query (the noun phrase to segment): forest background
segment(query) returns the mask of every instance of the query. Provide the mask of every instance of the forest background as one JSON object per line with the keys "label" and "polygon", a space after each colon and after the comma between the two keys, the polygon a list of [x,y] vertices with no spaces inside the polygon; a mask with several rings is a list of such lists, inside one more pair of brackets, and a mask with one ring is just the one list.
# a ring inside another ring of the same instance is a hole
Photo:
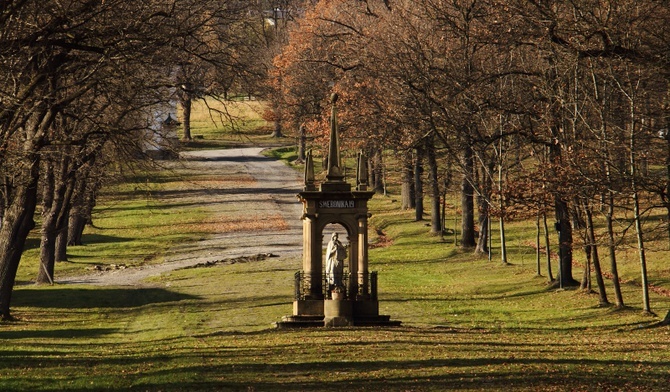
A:
{"label": "forest background", "polygon": [[[193,139],[188,121],[192,103],[206,96],[225,101],[248,96],[269,103],[263,118],[272,123],[272,135],[305,139],[317,156],[324,148],[329,95],[338,92],[343,138],[349,151],[363,150],[370,158],[370,182],[380,194],[392,194],[395,178],[400,202],[382,208],[400,208],[414,222],[431,219],[421,230],[459,242],[455,254],[480,263],[488,251],[503,264],[517,264],[515,249],[506,247],[523,233],[534,253],[534,272],[564,288],[580,285],[589,293],[594,276],[598,306],[621,308],[619,323],[607,317],[605,324],[619,328],[654,319],[651,297],[664,304],[668,281],[666,262],[670,240],[669,213],[670,155],[668,79],[670,31],[667,1],[620,2],[514,1],[323,1],[319,2],[147,1],[136,4],[117,1],[22,2],[5,1],[0,12],[0,76],[0,171],[2,175],[0,247],[0,310],[3,319],[11,320],[10,305],[20,261],[34,232],[39,231],[40,251],[36,282],[52,283],[57,260],[67,259],[67,246],[77,246],[105,184],[149,161],[152,150],[169,153],[174,146],[215,145],[212,141]],[[181,108],[181,144],[170,139],[171,125],[165,116],[176,102]],[[650,373],[663,381],[668,365],[653,358],[657,342],[638,342],[660,369]],[[225,106],[210,112],[240,133],[240,122]],[[458,227],[446,227],[446,210],[459,214]],[[574,278],[573,266],[582,267],[581,282]],[[628,309],[645,312],[652,317],[630,316]],[[609,259],[601,265],[599,248]],[[383,233],[387,226],[382,217],[378,229]],[[624,338],[633,348],[637,339]],[[585,306],[574,298],[568,303]],[[601,369],[602,381],[610,374]],[[638,359],[622,365],[633,367]]]}

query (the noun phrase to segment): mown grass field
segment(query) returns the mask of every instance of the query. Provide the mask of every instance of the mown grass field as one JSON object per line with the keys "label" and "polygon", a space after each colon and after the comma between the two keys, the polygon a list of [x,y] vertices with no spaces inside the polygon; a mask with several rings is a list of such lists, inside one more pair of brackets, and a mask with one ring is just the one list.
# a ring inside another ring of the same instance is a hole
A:
{"label": "mown grass field", "polygon": [[[380,311],[404,322],[402,327],[292,330],[275,330],[271,323],[292,312],[293,273],[300,269],[300,260],[276,258],[259,261],[180,270],[150,280],[141,286],[97,287],[75,284],[47,286],[20,284],[14,293],[13,312],[18,321],[0,324],[0,391],[313,391],[492,391],[664,391],[670,383],[670,327],[644,328],[663,317],[670,307],[670,298],[664,294],[670,275],[662,239],[649,243],[649,279],[659,289],[651,292],[651,303],[658,316],[643,315],[638,266],[634,249],[621,251],[619,260],[627,309],[599,308],[597,295],[576,290],[549,289],[546,276],[536,277],[533,222],[508,222],[510,265],[501,265],[497,249],[491,261],[460,250],[447,235],[444,240],[429,234],[425,222],[413,222],[413,213],[400,211],[393,192],[388,197],[376,196],[371,203],[372,238],[380,229],[391,245],[370,249],[370,268],[379,272]],[[72,249],[73,262],[57,265],[57,274],[83,272],[91,264],[125,261],[130,264],[157,263],[170,243],[194,240],[210,234],[191,230],[207,219],[207,211],[154,197],[161,190],[192,186],[177,170],[156,175],[149,173],[134,185],[122,185],[108,190],[97,211],[97,228],[89,232],[87,246]],[[29,281],[37,271],[28,254],[19,274],[23,282]],[[575,278],[580,278],[582,253],[575,251]]]}
{"label": "mown grass field", "polygon": [[[192,107],[191,123],[193,140],[183,146],[188,149],[217,148],[223,148],[243,144],[268,145],[278,145],[277,140],[272,138],[272,124],[263,119],[263,114],[265,109],[264,102],[241,97],[233,100],[219,100],[210,98],[194,101]],[[179,120],[183,122],[183,115],[180,109],[178,114]]]}
{"label": "mown grass field", "polygon": [[[632,283],[623,286],[631,307],[621,311],[598,307],[595,295],[573,290],[548,290],[543,278],[534,277],[534,265],[514,258],[511,266],[474,258],[424,233],[426,227],[397,212],[377,212],[376,219],[385,221],[386,234],[395,240],[393,246],[371,250],[371,267],[380,273],[381,312],[403,321],[402,328],[359,328],[275,331],[270,324],[291,311],[292,276],[300,261],[276,259],[177,271],[148,282],[145,287],[91,287],[74,285],[22,286],[15,292],[14,309],[19,321],[0,326],[0,390],[118,390],[159,391],[222,390],[244,391],[371,390],[413,391],[466,390],[664,390],[670,380],[669,328],[638,328],[658,319],[641,314],[638,287]],[[669,299],[654,294],[651,302],[656,309],[668,309]],[[388,206],[388,199],[373,203],[380,210]]]}

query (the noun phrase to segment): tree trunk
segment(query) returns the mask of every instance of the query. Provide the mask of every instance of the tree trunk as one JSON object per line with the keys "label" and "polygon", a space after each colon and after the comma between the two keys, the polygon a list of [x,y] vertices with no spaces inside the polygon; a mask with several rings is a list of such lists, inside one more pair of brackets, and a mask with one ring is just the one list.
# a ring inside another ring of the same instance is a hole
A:
{"label": "tree trunk", "polygon": [[479,232],[477,243],[474,253],[480,255],[489,253],[488,243],[489,237],[489,232],[488,228],[489,224],[488,205],[485,201],[481,207],[480,205],[480,210],[478,222]]}
{"label": "tree trunk", "polygon": [[55,215],[53,212],[54,204],[57,203],[55,188],[57,170],[51,158],[42,159],[43,168],[42,203],[40,254],[40,261],[38,265],[38,270],[36,283],[49,283],[53,284],[55,235]]}
{"label": "tree trunk", "polygon": [[275,123],[274,124],[273,131],[271,135],[272,138],[281,138],[283,137],[282,126],[280,119],[273,122]]}
{"label": "tree trunk", "polygon": [[438,168],[434,143],[432,140],[427,140],[426,145],[427,158],[428,162],[430,177],[431,201],[431,234],[438,234],[442,233],[442,224],[440,208],[440,203],[441,199],[440,194]]}
{"label": "tree trunk", "polygon": [[535,245],[536,247],[536,274],[538,277],[541,276],[541,240],[540,217],[539,213],[536,217],[536,223],[535,221],[536,231]]}
{"label": "tree trunk", "polygon": [[645,312],[651,313],[649,294],[649,288],[646,261],[646,255],[644,247],[644,239],[641,221],[641,217],[639,203],[639,198],[637,190],[633,190],[634,215],[636,234],[638,245],[638,251],[640,263],[643,295],[643,304]]}
{"label": "tree trunk", "polygon": [[608,243],[610,262],[612,277],[612,281],[614,286],[616,301],[616,308],[622,308],[625,306],[621,290],[616,259],[616,246],[613,225],[614,202],[612,192],[610,194],[608,204],[608,209],[606,215],[606,222],[608,237]]}
{"label": "tree trunk", "polygon": [[423,170],[423,157],[424,153],[422,147],[416,147],[416,155],[414,163],[415,165],[414,172],[415,194],[415,221],[423,221],[423,182],[422,178]]}
{"label": "tree trunk", "polygon": [[547,266],[548,282],[553,283],[554,279],[552,271],[551,258],[551,250],[550,241],[549,230],[546,213],[543,211],[542,216],[544,233],[545,247],[546,260]]}
{"label": "tree trunk", "polygon": [[474,188],[472,184],[473,172],[474,168],[473,161],[473,154],[472,147],[468,144],[466,144],[463,151],[463,174],[461,186],[461,207],[462,211],[461,234],[461,247],[466,248],[472,248],[476,246],[475,237],[474,210]]}
{"label": "tree trunk", "polygon": [[67,242],[68,246],[79,246],[83,245],[83,232],[87,223],[86,219],[81,212],[81,207],[73,207],[70,212],[70,215],[68,229]]}
{"label": "tree trunk", "polygon": [[[586,260],[583,271],[582,279],[580,285],[580,289],[590,292],[592,288],[591,283],[591,255],[592,257],[591,249],[591,245],[587,243],[584,245],[584,249]],[[586,233],[584,236],[586,241],[588,242]]]}
{"label": "tree trunk", "polygon": [[[500,195],[499,202],[500,216],[499,220],[500,236],[501,260],[502,264],[508,264],[507,253],[506,241],[505,218],[505,201],[503,191],[503,165],[502,154],[498,166],[498,188]],[[501,154],[502,152],[502,145],[501,147]]]}
{"label": "tree trunk", "polygon": [[68,246],[78,246],[83,244],[82,237],[86,225],[91,223],[92,219],[92,212],[95,205],[97,190],[100,186],[100,182],[90,177],[90,171],[83,172],[80,169],[75,184],[75,189],[72,198],[71,208],[69,213],[68,232]]}
{"label": "tree trunk", "polygon": [[490,174],[492,171],[495,164],[492,161],[488,166],[488,171],[483,171],[481,176],[480,185],[481,191],[478,195],[478,207],[479,217],[478,221],[479,233],[475,254],[480,254],[489,253],[490,219],[490,206],[492,190],[491,178]]}
{"label": "tree trunk", "polygon": [[[573,242],[571,220],[570,212],[567,201],[563,199],[560,189],[554,189],[554,206],[556,221],[556,227],[558,232],[559,242],[558,248],[559,252],[559,287],[579,286],[579,283],[573,278],[572,267],[572,254]],[[552,143],[549,148],[549,152],[551,163],[559,167],[563,165],[561,161],[562,150],[560,143]],[[560,140],[560,132],[558,126],[551,126],[552,137],[557,140]]]}
{"label": "tree trunk", "polygon": [[5,212],[6,207],[5,198],[5,194],[9,193],[8,192],[8,188],[7,190],[4,183],[4,181],[2,185],[3,189],[0,189],[0,230],[2,227],[3,223],[3,219]]}
{"label": "tree trunk", "polygon": [[56,231],[57,229],[57,236],[55,244],[55,262],[61,262],[68,261],[67,252],[70,217],[70,213],[72,206],[72,199],[74,194],[76,183],[74,176],[70,176],[68,179],[65,200],[62,208],[58,215]]}
{"label": "tree trunk", "polygon": [[666,182],[665,197],[666,217],[667,223],[668,245],[668,249],[670,249],[670,115],[667,115],[668,121],[666,121],[666,128],[667,132],[665,136],[666,144]]}
{"label": "tree trunk", "polygon": [[[607,209],[605,214],[607,231],[609,256],[610,260],[610,265],[612,277],[612,281],[614,288],[617,308],[621,309],[625,306],[622,294],[618,270],[616,255],[616,246],[615,235],[613,225],[614,207],[615,199],[614,197],[615,193],[613,189],[612,168],[613,163],[612,156],[608,139],[608,135],[605,118],[603,116],[601,120],[602,124],[601,128],[603,144],[603,148],[606,152],[605,168],[608,188],[606,199]],[[668,174],[670,179],[670,140],[668,140],[668,170]],[[603,98],[603,107],[605,102]]]}
{"label": "tree trunk", "polygon": [[[644,245],[644,238],[641,220],[638,189],[637,190],[636,153],[635,124],[628,124],[629,132],[629,159],[631,183],[631,190],[633,198],[634,220],[638,245],[638,251],[641,270],[641,280],[643,295],[643,306],[646,313],[651,313],[649,294],[649,288],[646,261],[646,255]],[[635,119],[634,112],[630,118]]]}
{"label": "tree trunk", "polygon": [[411,152],[407,152],[405,158],[403,161],[402,171],[402,175],[401,198],[402,201],[401,205],[401,209],[406,210],[415,208],[416,202],[415,197],[414,184],[414,180],[413,167],[411,159]]}
{"label": "tree trunk", "polygon": [[180,101],[182,107],[183,113],[183,139],[181,140],[187,141],[192,141],[191,128],[191,123],[192,99],[191,95],[187,92],[183,92],[185,93]]}
{"label": "tree trunk", "polygon": [[572,265],[572,249],[573,245],[572,230],[569,211],[567,203],[557,195],[555,198],[555,207],[557,223],[559,231],[558,233],[559,237],[559,283],[561,287],[579,286],[579,283],[573,278]]}
{"label": "tree trunk", "polygon": [[54,160],[46,159],[45,163],[51,167],[45,167],[45,174],[50,178],[45,182],[44,191],[41,231],[40,258],[40,265],[37,276],[36,283],[48,283],[53,284],[56,255],[56,244],[59,233],[64,230],[69,210],[68,206],[70,202],[73,190],[73,182],[68,179],[70,170],[70,160],[68,152],[64,152],[59,159],[57,167]]}
{"label": "tree trunk", "polygon": [[306,156],[306,144],[307,138],[306,134],[305,125],[301,123],[299,130],[298,154],[298,162],[300,163],[305,162]]}
{"label": "tree trunk", "polygon": [[[586,260],[584,264],[582,279],[580,285],[580,289],[585,290],[590,293],[592,291],[591,276],[592,252],[592,245],[586,225],[582,225],[584,226],[583,235],[583,248]],[[580,228],[580,220],[576,218],[579,214],[577,210],[572,214],[573,218],[573,227]],[[575,203],[576,206],[581,206],[583,203],[580,201]],[[583,208],[585,209],[588,208],[584,205]],[[575,198],[576,202],[579,199]]]}
{"label": "tree trunk", "polygon": [[35,156],[26,161],[31,166],[26,169],[26,175],[22,178],[25,182],[17,187],[5,214],[4,224],[0,232],[0,319],[11,320],[10,304],[17,271],[27,236],[35,226],[33,218],[37,203],[37,189],[39,166],[39,158]]}
{"label": "tree trunk", "polygon": [[608,301],[599,258],[596,240],[591,207],[587,203],[585,207],[586,224],[588,233],[588,238],[591,248],[591,256],[599,292],[599,302],[601,306],[608,305],[610,301]]}
{"label": "tree trunk", "polygon": [[57,236],[55,246],[55,260],[58,264],[58,262],[63,262],[68,261],[67,253],[68,233],[67,226],[64,230],[60,230]]}
{"label": "tree trunk", "polygon": [[374,157],[374,165],[372,170],[374,173],[374,182],[372,183],[374,191],[379,194],[385,194],[384,177],[384,169],[383,164],[382,149],[380,148],[375,150]]}

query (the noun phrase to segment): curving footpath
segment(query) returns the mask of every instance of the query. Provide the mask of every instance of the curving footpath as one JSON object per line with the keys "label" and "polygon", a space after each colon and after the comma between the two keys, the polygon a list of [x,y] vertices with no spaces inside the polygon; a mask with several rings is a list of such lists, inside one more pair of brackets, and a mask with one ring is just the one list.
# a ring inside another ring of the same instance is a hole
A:
{"label": "curving footpath", "polygon": [[251,205],[255,214],[268,217],[282,217],[286,225],[276,228],[269,225],[261,230],[251,231],[239,231],[217,234],[197,242],[180,245],[167,250],[164,263],[95,273],[83,276],[59,278],[57,283],[78,283],[109,286],[140,285],[147,278],[175,270],[200,264],[219,262],[225,260],[262,254],[299,259],[302,249],[302,224],[300,218],[302,207],[296,196],[302,189],[299,173],[279,161],[260,155],[264,148],[254,147],[217,150],[183,152],[181,156],[184,169],[216,175],[228,175],[232,173],[252,177],[254,181],[245,181],[225,189],[209,189],[198,194],[198,204],[205,206],[214,214],[221,213],[233,203],[237,203],[247,209]]}

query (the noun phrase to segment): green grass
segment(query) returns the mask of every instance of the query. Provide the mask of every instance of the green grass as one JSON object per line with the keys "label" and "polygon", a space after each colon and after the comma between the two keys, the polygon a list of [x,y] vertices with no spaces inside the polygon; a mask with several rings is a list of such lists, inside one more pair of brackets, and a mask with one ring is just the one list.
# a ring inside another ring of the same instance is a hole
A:
{"label": "green grass", "polygon": [[[381,311],[405,322],[403,328],[359,328],[280,331],[269,329],[269,323],[290,312],[291,278],[300,261],[275,259],[258,262],[177,271],[153,280],[147,288],[93,288],[82,286],[22,287],[15,295],[15,310],[21,321],[0,326],[0,389],[5,390],[142,390],[159,391],[222,390],[288,391],[325,390],[468,390],[512,389],[517,390],[663,390],[670,374],[668,329],[637,330],[636,325],[651,321],[635,309],[618,312],[592,306],[590,297],[574,291],[546,291],[542,282],[532,278],[519,266],[492,268],[486,274],[484,261],[398,262],[395,269],[380,263],[378,252],[373,252],[374,266],[383,271],[381,282]],[[423,275],[419,281],[405,286],[402,282]],[[469,283],[468,275],[480,283]]]}
{"label": "green grass", "polygon": [[[392,246],[370,250],[371,269],[379,271],[380,311],[404,322],[401,328],[362,328],[291,330],[274,330],[270,324],[291,312],[292,280],[294,271],[300,269],[300,260],[272,258],[264,261],[220,265],[207,268],[180,270],[150,280],[145,287],[91,287],[75,285],[19,286],[14,295],[14,314],[20,321],[0,325],[0,391],[37,390],[237,391],[376,390],[401,391],[480,390],[663,390],[670,379],[669,328],[638,329],[658,319],[641,314],[639,287],[632,282],[623,286],[630,307],[622,311],[597,306],[597,296],[575,290],[548,290],[545,279],[535,277],[534,262],[520,261],[519,254],[526,252],[520,243],[507,266],[465,253],[449,242],[426,234],[428,228],[421,222],[412,222],[411,212],[394,211],[392,198],[374,197],[372,223],[394,241]],[[150,226],[147,214],[132,229],[121,217],[128,214],[125,205],[104,209],[117,230],[138,230],[132,236],[150,236],[138,226]],[[161,209],[145,208],[146,201],[127,205],[138,214],[160,213]],[[668,298],[652,293],[652,306],[658,310],[670,307]]]}
{"label": "green grass", "polygon": [[297,147],[293,146],[287,147],[275,148],[267,150],[263,153],[267,156],[290,163],[296,161],[298,158],[298,154]]}
{"label": "green grass", "polygon": [[[282,139],[272,138],[272,125],[263,119],[263,114],[266,104],[262,101],[238,99],[232,100],[217,100],[212,97],[195,101],[192,106],[191,125],[191,133],[193,140],[182,144],[182,148],[191,149],[229,148],[234,146],[251,144],[265,146],[275,146],[279,144],[290,142],[291,138]],[[183,119],[181,111],[177,114],[181,122]],[[291,131],[286,131],[290,137]],[[180,128],[177,132],[182,135]]]}
{"label": "green grass", "polygon": [[[162,262],[164,250],[174,244],[198,240],[212,233],[205,231],[198,231],[198,226],[209,216],[205,207],[181,206],[179,200],[160,197],[162,184],[158,181],[144,183],[145,189],[138,189],[122,197],[116,192],[102,197],[94,214],[94,226],[86,228],[83,238],[84,246],[68,246],[68,261],[56,263],[56,277],[80,274],[97,265],[122,264],[128,266],[150,264]],[[17,276],[18,283],[33,281],[38,272],[39,246],[38,233],[33,233],[29,241],[29,248],[24,252]]]}
{"label": "green grass", "polygon": [[[370,391],[515,390],[528,391],[603,390],[641,391],[666,390],[670,377],[670,331],[667,327],[640,329],[660,318],[642,314],[638,264],[634,248],[621,250],[619,263],[627,309],[599,308],[597,295],[576,290],[549,289],[545,277],[535,276],[534,223],[526,221],[508,222],[510,265],[500,264],[499,241],[495,233],[493,262],[462,250],[453,244],[453,236],[431,236],[425,222],[413,222],[413,212],[400,211],[392,189],[390,197],[376,196],[371,202],[371,239],[378,240],[376,230],[381,230],[393,245],[370,249],[370,268],[379,272],[380,312],[404,323],[400,328],[365,328],[274,330],[271,323],[292,312],[293,273],[301,268],[301,260],[280,258],[175,271],[152,279],[141,287],[94,287],[82,285],[17,285],[12,304],[17,321],[0,323],[0,391],[83,391],[87,390],[178,391],[343,391]],[[232,179],[176,170],[139,174],[131,182],[107,189],[95,213],[96,228],[86,232],[86,246],[70,248],[71,262],[57,264],[57,276],[82,273],[92,264],[123,263],[128,265],[161,262],[166,245],[197,240],[212,233],[195,229],[208,219],[210,211],[166,196],[195,180],[224,182]],[[649,243],[649,277],[660,288],[669,288],[668,254],[660,240]],[[32,279],[37,272],[35,236],[19,270],[20,284]],[[662,317],[670,306],[670,298],[659,290],[651,292],[652,307]],[[275,153],[284,160],[295,159],[295,149],[281,149]],[[575,278],[581,275],[582,252],[575,250]],[[612,302],[612,287],[608,281],[608,293]],[[602,251],[604,270],[609,269]]]}

